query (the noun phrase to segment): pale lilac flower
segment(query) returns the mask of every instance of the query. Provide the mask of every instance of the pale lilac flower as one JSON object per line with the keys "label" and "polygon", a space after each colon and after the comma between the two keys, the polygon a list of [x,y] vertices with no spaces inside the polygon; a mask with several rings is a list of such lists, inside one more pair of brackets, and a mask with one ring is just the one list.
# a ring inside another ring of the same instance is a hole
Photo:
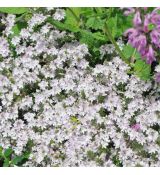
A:
{"label": "pale lilac flower", "polygon": [[156,73],[155,77],[155,81],[159,83],[160,83],[160,72],[159,72],[157,73]]}
{"label": "pale lilac flower", "polygon": [[7,57],[9,54],[10,53],[8,41],[3,37],[0,37],[0,55],[4,56],[2,57]]}
{"label": "pale lilac flower", "polygon": [[135,11],[135,9],[131,7],[127,7],[129,8],[122,8],[120,9],[125,9],[124,14],[126,16],[127,16],[134,13]]}

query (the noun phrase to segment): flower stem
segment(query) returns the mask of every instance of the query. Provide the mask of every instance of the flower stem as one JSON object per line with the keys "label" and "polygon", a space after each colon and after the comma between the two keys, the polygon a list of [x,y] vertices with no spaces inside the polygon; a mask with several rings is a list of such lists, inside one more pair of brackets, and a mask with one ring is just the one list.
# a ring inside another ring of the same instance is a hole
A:
{"label": "flower stem", "polygon": [[111,32],[110,31],[108,26],[106,22],[105,24],[104,31],[105,34],[109,39],[114,46],[116,50],[124,62],[125,61],[127,63],[129,63],[127,59],[125,57],[123,53],[120,49],[113,37]]}

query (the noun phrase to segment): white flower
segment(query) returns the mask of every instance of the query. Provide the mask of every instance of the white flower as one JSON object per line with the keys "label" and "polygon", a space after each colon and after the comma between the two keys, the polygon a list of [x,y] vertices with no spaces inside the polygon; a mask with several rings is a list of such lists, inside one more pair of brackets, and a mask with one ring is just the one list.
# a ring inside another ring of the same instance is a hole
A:
{"label": "white flower", "polygon": [[20,41],[20,37],[16,36],[13,38],[12,37],[12,41],[11,41],[14,46],[18,45]]}
{"label": "white flower", "polygon": [[54,19],[60,21],[65,18],[65,11],[62,9],[56,9],[56,11],[53,16]]}
{"label": "white flower", "polygon": [[7,41],[4,37],[0,37],[0,55],[4,56],[2,57],[7,57],[8,56],[10,52],[9,47],[9,45]]}
{"label": "white flower", "polygon": [[155,70],[156,72],[160,72],[160,65],[156,66]]}
{"label": "white flower", "polygon": [[[67,32],[61,32],[45,22],[49,15],[53,15],[55,19],[60,20],[64,19],[65,15],[63,9],[57,9],[54,15],[55,8],[41,10],[41,9],[33,9],[39,13],[34,14],[28,22],[28,26],[22,29],[19,36],[15,36],[11,41],[15,46],[15,54],[12,56],[8,41],[8,32],[4,29],[3,34],[0,38],[0,56],[3,58],[0,63],[0,143],[3,148],[11,147],[17,155],[21,155],[28,147],[28,145],[32,145],[30,158],[23,166],[103,166],[115,166],[115,159],[124,166],[136,166],[140,164],[144,166],[158,166],[160,154],[159,147],[159,134],[157,130],[160,124],[159,115],[160,103],[157,97],[159,96],[159,87],[153,87],[152,83],[143,81],[138,78],[134,75],[128,76],[129,66],[122,61],[118,56],[113,57],[112,53],[116,54],[115,49],[112,45],[107,44],[101,47],[101,54],[109,53],[111,61],[106,61],[102,64],[95,65],[95,67],[91,67],[87,58],[89,51],[87,45],[76,42],[65,43],[62,47],[60,41],[69,36],[74,35]],[[152,156],[149,158],[136,150],[136,146],[142,150],[150,154],[154,154],[157,159]],[[12,25],[14,21],[14,17],[7,17],[3,16],[5,25],[9,27],[6,21],[10,18]],[[140,130],[134,130],[132,126],[139,123]],[[34,26],[41,25],[34,30]],[[120,42],[120,47],[124,44]]]}

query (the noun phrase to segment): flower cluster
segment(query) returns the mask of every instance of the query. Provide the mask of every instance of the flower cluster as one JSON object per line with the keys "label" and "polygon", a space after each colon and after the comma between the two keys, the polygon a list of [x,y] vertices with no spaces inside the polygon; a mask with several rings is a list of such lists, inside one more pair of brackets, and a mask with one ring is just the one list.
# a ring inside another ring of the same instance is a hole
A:
{"label": "flower cluster", "polygon": [[148,13],[147,8],[129,8],[123,13],[126,15],[134,14],[133,23],[133,28],[128,29],[125,33],[126,36],[128,36],[128,41],[132,46],[138,50],[144,60],[145,59],[148,64],[152,64],[153,61],[156,61],[157,52],[160,47],[160,19],[159,8],[155,8],[152,12]]}
{"label": "flower cluster", "polygon": [[[56,28],[45,21],[46,17],[44,14],[35,14],[28,22],[28,27],[21,30],[20,35],[12,38],[11,42],[14,47],[14,54],[7,43],[7,35],[3,34],[0,41],[4,43],[1,47],[5,48],[6,52],[2,52],[0,48],[0,53],[3,58],[0,63],[0,143],[3,148],[11,147],[18,156],[29,150],[30,154],[29,160],[25,164],[25,166],[160,166],[160,139],[159,135],[160,115],[160,102],[157,98],[160,92],[160,90],[157,86],[153,86],[151,82],[144,82],[133,75],[129,75],[130,67],[123,62],[118,56],[113,57],[111,61],[91,67],[86,58],[89,56],[88,48],[85,44],[81,44],[76,41],[68,43],[62,43],[63,38],[70,37],[70,34],[66,32],[60,32]],[[57,13],[64,15],[59,10],[56,14],[58,20],[63,19]],[[39,29],[34,32],[34,25],[41,24]],[[111,53],[108,48],[104,51]],[[54,10],[48,9],[49,12]]]}

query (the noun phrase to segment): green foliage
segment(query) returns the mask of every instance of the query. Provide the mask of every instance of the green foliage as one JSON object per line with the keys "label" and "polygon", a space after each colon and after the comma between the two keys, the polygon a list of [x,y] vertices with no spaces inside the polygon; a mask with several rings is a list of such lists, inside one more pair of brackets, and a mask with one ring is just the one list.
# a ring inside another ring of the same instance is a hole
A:
{"label": "green foliage", "polygon": [[131,148],[135,151],[139,152],[143,151],[143,145],[142,145],[135,140],[131,142]]}
{"label": "green foliage", "polygon": [[151,66],[145,62],[145,61],[141,59],[137,59],[135,63],[134,68],[135,73],[139,78],[143,80],[147,80],[151,79]]}
{"label": "green foliage", "polygon": [[160,147],[160,136],[159,136],[156,141],[156,142]]}
{"label": "green foliage", "polygon": [[118,156],[116,154],[112,159],[112,160],[117,167],[122,167],[123,166],[121,161],[120,161]]}
{"label": "green foliage", "polygon": [[75,124],[80,124],[81,123],[78,118],[77,116],[71,116],[70,119],[71,122]]}
{"label": "green foliage", "polygon": [[2,149],[4,148],[0,147],[0,163],[1,161],[3,165],[1,166],[5,167],[20,166],[24,165],[22,164],[25,163],[28,159],[30,154],[31,153],[27,152],[19,156],[15,155],[14,151],[10,148],[8,148],[4,150]]}
{"label": "green foliage", "polygon": [[29,11],[29,9],[25,7],[0,7],[0,12],[11,14],[21,14],[25,13]]}
{"label": "green foliage", "polygon": [[98,30],[99,29],[103,29],[105,21],[105,20],[100,18],[99,16],[94,16],[96,17],[91,17],[87,20],[86,25],[87,27],[93,29]]}
{"label": "green foliage", "polygon": [[94,160],[96,156],[96,153],[92,152],[94,151],[89,150],[87,153],[87,155],[90,160]]}
{"label": "green foliage", "polygon": [[81,8],[75,8],[71,7],[73,8],[67,8],[66,11],[66,19],[64,23],[65,25],[70,26],[70,29],[73,28],[78,31],[79,30],[80,22],[80,18]]}
{"label": "green foliage", "polygon": [[71,25],[67,23],[63,23],[55,20],[50,17],[47,19],[47,23],[48,22],[60,30],[66,30],[72,32],[78,32],[79,30],[80,29],[76,27],[78,26],[74,27],[76,26],[71,26]]}
{"label": "green foliage", "polygon": [[[127,28],[131,27],[133,15],[124,17],[123,12],[118,8],[97,8],[89,7],[85,8],[81,7],[72,7],[70,8],[65,8],[66,16],[62,22],[54,20],[51,16],[46,21],[53,25],[56,28],[62,31],[66,31],[75,33],[74,39],[83,43],[87,44],[90,52],[92,56],[92,60],[89,60],[92,66],[98,63],[102,63],[104,61],[105,57],[101,60],[100,52],[99,49],[101,45],[105,44],[110,42],[115,45],[115,47],[121,58],[132,66],[133,70],[134,71],[130,73],[134,73],[143,80],[147,80],[151,79],[151,66],[147,64],[143,61],[138,53],[132,46],[128,44],[124,46],[122,53],[116,44],[116,39],[122,36],[124,32]],[[16,14],[16,23],[12,29],[13,33],[10,37],[18,36],[20,32],[23,28],[27,27],[27,20],[32,16],[33,10],[28,8],[22,7],[16,7],[12,8],[8,7],[1,7],[0,12],[12,14]],[[15,50],[14,46],[10,42],[10,45],[13,51],[13,54],[16,58]],[[155,27],[153,24],[149,24],[149,29],[151,30]],[[60,43],[64,44],[65,40]]]}
{"label": "green foliage", "polygon": [[133,62],[131,61],[136,62],[131,64],[133,68],[134,73],[141,79],[144,80],[150,80],[151,78],[151,66],[144,61],[146,60],[142,60],[142,59],[139,53],[130,45],[125,45],[123,49],[123,52],[125,56],[125,58],[131,62]]}
{"label": "green foliage", "polygon": [[99,113],[101,117],[105,117],[107,114],[107,112],[105,108],[101,107],[100,111],[99,112]]}
{"label": "green foliage", "polygon": [[91,34],[93,33],[88,31],[82,30],[80,32],[80,42],[83,43],[87,44],[89,48],[93,48],[96,44],[98,44],[95,39],[93,34]]}
{"label": "green foliage", "polygon": [[117,37],[118,30],[117,21],[117,15],[114,17],[112,17],[107,20],[107,23],[113,37],[113,38]]}
{"label": "green foliage", "polygon": [[148,28],[151,32],[156,26],[154,24],[150,23],[148,26]]}
{"label": "green foliage", "polygon": [[123,49],[123,52],[126,58],[127,59],[131,59],[132,55],[133,56],[135,49],[129,44],[127,45],[125,45]]}
{"label": "green foliage", "polygon": [[98,98],[98,103],[104,103],[106,97],[101,95],[99,95]]}
{"label": "green foliage", "polygon": [[9,157],[13,152],[14,151],[10,148],[9,148],[4,151],[4,155],[5,157]]}
{"label": "green foliage", "polygon": [[27,27],[27,23],[25,22],[17,22],[13,27],[12,29],[13,33],[12,37],[15,36],[19,35],[19,34],[21,30],[22,29]]}

